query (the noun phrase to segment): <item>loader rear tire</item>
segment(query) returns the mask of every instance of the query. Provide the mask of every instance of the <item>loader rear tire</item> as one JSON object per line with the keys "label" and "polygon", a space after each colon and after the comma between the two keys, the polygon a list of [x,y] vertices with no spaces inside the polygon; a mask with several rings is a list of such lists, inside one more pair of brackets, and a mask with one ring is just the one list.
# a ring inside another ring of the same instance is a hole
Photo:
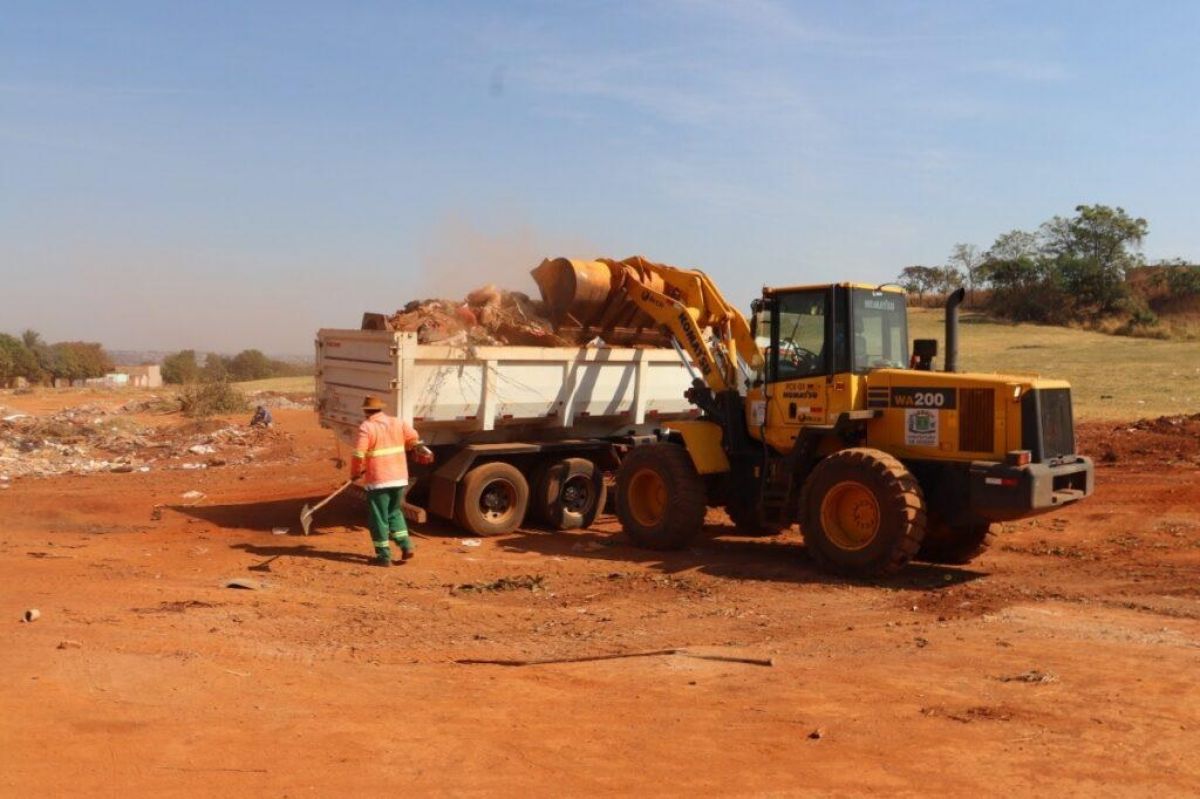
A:
{"label": "loader rear tire", "polygon": [[999,530],[999,525],[982,522],[972,524],[952,526],[940,520],[931,519],[926,536],[916,557],[927,562],[951,565],[965,565],[982,554],[994,543]]}
{"label": "loader rear tire", "polygon": [[523,473],[511,464],[503,462],[488,462],[475,467],[468,472],[459,485],[456,498],[455,519],[459,525],[473,534],[481,536],[492,536],[512,532],[522,523],[528,505],[529,487]]}
{"label": "loader rear tire", "polygon": [[624,459],[617,475],[617,514],[623,529],[636,544],[650,549],[665,550],[682,548],[701,530],[707,507],[704,485],[687,451],[677,444],[658,443],[634,447]]}
{"label": "loader rear tire", "polygon": [[531,504],[539,519],[551,529],[564,530],[590,527],[605,504],[607,492],[602,473],[591,460],[584,458],[567,458],[546,465],[538,470],[534,485],[534,499]]}
{"label": "loader rear tire", "polygon": [[815,562],[824,569],[852,576],[877,576],[898,572],[917,552],[926,531],[926,514],[924,498],[917,480],[898,459],[882,451],[869,448],[851,448],[829,455],[817,465],[805,483],[802,498],[803,518],[802,529],[807,549]]}

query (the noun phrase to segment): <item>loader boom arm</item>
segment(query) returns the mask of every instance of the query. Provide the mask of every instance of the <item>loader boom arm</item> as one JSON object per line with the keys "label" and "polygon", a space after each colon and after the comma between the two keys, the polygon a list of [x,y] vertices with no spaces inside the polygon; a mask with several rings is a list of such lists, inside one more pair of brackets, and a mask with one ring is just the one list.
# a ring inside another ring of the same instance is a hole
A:
{"label": "loader boom arm", "polygon": [[[608,259],[586,262],[557,259],[546,261],[532,272],[553,317],[559,320],[570,318],[586,327],[595,328],[599,335],[617,319],[629,319],[631,310],[639,311],[659,326],[665,328],[696,365],[704,382],[715,392],[737,389],[739,359],[754,371],[760,368],[763,360],[748,322],[741,312],[727,302],[710,278],[701,271],[654,263],[636,256],[619,261]],[[711,346],[705,335],[706,328],[712,331]]]}

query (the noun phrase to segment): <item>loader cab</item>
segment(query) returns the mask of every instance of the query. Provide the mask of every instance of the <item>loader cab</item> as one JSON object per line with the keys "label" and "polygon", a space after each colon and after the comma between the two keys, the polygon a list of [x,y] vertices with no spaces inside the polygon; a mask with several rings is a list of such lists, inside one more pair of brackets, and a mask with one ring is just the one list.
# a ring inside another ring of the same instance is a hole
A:
{"label": "loader cab", "polygon": [[897,289],[851,284],[769,289],[756,305],[757,339],[764,348],[765,382],[776,383],[849,373],[864,374],[875,368],[904,368],[909,362],[906,304],[903,292]]}
{"label": "loader cab", "polygon": [[906,305],[903,290],[852,284],[767,289],[755,306],[756,334],[764,355],[764,368],[747,388],[747,421],[752,437],[765,441],[781,453],[790,452],[804,426],[833,424],[843,412],[866,409],[869,372],[876,368],[908,366]]}

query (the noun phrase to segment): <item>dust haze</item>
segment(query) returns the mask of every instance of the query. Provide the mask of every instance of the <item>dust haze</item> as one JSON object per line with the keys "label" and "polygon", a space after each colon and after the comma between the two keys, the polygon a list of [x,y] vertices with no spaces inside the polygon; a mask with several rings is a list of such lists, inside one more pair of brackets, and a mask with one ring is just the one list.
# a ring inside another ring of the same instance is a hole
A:
{"label": "dust haze", "polygon": [[436,224],[418,246],[420,273],[413,298],[436,298],[458,299],[479,286],[490,283],[505,289],[520,291],[536,297],[537,289],[529,273],[547,257],[593,258],[608,253],[584,237],[543,231],[530,224],[508,220],[486,227],[460,214],[449,214]]}

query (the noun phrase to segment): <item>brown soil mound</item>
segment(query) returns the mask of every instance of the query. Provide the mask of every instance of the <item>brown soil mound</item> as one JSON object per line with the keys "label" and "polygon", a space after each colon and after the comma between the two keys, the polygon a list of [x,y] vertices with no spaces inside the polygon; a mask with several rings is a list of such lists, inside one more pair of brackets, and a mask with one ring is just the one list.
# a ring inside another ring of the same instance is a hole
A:
{"label": "brown soil mound", "polygon": [[1077,427],[1079,450],[1103,463],[1184,463],[1200,465],[1200,413],[1188,415],[1169,416],[1140,420],[1134,423],[1084,422]]}

